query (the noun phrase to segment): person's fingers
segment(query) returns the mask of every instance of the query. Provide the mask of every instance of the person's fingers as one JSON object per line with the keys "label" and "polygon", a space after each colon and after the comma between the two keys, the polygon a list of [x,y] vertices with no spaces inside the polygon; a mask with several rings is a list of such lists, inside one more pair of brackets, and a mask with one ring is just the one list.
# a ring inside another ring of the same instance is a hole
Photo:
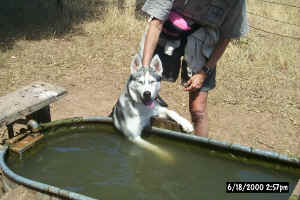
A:
{"label": "person's fingers", "polygon": [[201,88],[201,84],[195,84],[194,87],[196,89],[200,89]]}
{"label": "person's fingers", "polygon": [[189,87],[184,88],[185,91],[192,91],[193,87],[192,83],[191,85],[187,86]]}
{"label": "person's fingers", "polygon": [[200,89],[202,86],[204,80],[201,79],[203,78],[199,75],[195,75],[189,79],[184,86],[185,87],[184,90],[187,91],[192,91],[198,89]]}
{"label": "person's fingers", "polygon": [[202,88],[200,87],[202,86],[194,83],[191,83],[193,84],[189,84],[191,85],[183,90],[188,91],[192,91],[198,89]]}
{"label": "person's fingers", "polygon": [[189,79],[184,85],[185,88],[189,87],[191,85],[192,81],[192,79]]}
{"label": "person's fingers", "polygon": [[195,82],[191,84],[187,87],[183,89],[186,91],[191,91],[199,89],[202,87],[202,83],[200,82],[195,83]]}

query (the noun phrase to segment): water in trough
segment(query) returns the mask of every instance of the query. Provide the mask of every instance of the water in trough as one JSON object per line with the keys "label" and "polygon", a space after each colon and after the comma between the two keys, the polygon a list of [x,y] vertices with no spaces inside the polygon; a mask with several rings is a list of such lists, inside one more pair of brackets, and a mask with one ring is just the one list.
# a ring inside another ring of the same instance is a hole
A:
{"label": "water in trough", "polygon": [[[39,148],[39,151],[18,161],[8,158],[8,166],[18,174],[28,178],[99,199],[110,200],[116,199],[131,200],[138,199],[151,200],[155,199],[176,200],[186,199],[191,200],[209,199],[228,200],[260,200],[278,200],[287,199],[299,178],[291,174],[230,160],[213,154],[209,150],[183,142],[170,140],[165,138],[149,137],[148,139],[173,156],[173,161],[166,160],[128,141],[120,135],[102,131],[77,132],[73,129],[72,134],[62,134],[51,138]],[[281,194],[275,193],[258,193],[238,194],[226,193],[226,185],[228,181],[277,181],[289,182],[290,192]]]}

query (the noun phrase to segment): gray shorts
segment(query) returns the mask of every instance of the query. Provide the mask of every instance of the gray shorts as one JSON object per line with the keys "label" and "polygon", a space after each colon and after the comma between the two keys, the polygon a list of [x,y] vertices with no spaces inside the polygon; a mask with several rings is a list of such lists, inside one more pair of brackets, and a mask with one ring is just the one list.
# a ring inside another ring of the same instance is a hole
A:
{"label": "gray shorts", "polygon": [[[186,55],[185,54],[185,48],[186,42],[182,40],[180,47],[176,48],[174,51],[172,56],[166,55],[164,52],[164,47],[157,45],[157,47],[154,53],[154,54],[158,54],[162,62],[163,68],[163,75],[162,80],[173,82],[177,80],[179,73],[181,67],[181,83],[183,84],[189,80],[191,76],[188,72],[187,67],[189,64],[183,59],[182,63],[181,61],[181,57]],[[201,88],[200,87],[200,91],[208,91],[214,89],[216,85],[216,68],[214,68],[210,76],[206,78]],[[201,55],[197,55],[195,50],[194,55],[188,55],[191,56],[196,57]],[[193,63],[194,66],[197,63]]]}

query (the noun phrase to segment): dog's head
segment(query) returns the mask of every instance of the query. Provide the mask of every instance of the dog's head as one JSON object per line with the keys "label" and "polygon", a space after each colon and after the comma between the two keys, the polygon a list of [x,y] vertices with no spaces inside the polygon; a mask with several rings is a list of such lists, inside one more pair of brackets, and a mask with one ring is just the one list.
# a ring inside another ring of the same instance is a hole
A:
{"label": "dog's head", "polygon": [[131,75],[129,83],[129,92],[133,100],[138,103],[142,103],[146,105],[146,106],[153,107],[154,105],[154,100],[157,96],[160,88],[160,83],[162,75],[163,70],[162,65],[160,58],[156,54],[153,58],[149,67],[144,67],[142,66],[142,62],[140,57],[137,53],[133,59],[132,63],[131,64]]}

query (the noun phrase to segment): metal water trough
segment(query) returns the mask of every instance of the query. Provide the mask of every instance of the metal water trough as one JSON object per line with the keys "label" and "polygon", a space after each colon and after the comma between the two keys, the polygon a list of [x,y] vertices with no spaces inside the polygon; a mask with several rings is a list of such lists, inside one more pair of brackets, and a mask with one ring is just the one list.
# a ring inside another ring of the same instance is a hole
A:
{"label": "metal water trough", "polygon": [[[93,200],[93,198],[80,194],[61,189],[60,188],[45,184],[22,177],[10,170],[5,161],[8,150],[15,148],[14,151],[21,153],[40,141],[44,140],[47,136],[46,132],[52,129],[56,129],[62,127],[77,127],[79,128],[89,124],[105,125],[113,126],[112,119],[107,117],[82,117],[78,118],[74,118],[49,122],[40,124],[36,129],[41,133],[32,138],[41,138],[38,140],[28,140],[24,146],[20,146],[16,148],[15,142],[8,143],[0,147],[0,167],[2,171],[2,183],[5,190],[10,190],[14,188],[21,187],[25,188],[32,199],[68,199],[89,200]],[[255,164],[263,163],[263,166],[272,168],[280,166],[280,169],[285,170],[292,171],[297,174],[300,174],[300,160],[297,158],[292,158],[288,156],[272,152],[256,149],[250,147],[222,142],[212,139],[204,138],[175,131],[154,127],[152,127],[150,132],[159,136],[168,138],[197,144],[221,152],[229,153],[234,156],[230,157],[233,159],[237,159],[241,157],[248,157],[247,162],[251,162],[251,159],[256,160]],[[299,193],[295,190],[290,200],[299,199]],[[28,141],[32,141],[32,145],[27,146]],[[297,189],[300,184],[298,181]]]}

